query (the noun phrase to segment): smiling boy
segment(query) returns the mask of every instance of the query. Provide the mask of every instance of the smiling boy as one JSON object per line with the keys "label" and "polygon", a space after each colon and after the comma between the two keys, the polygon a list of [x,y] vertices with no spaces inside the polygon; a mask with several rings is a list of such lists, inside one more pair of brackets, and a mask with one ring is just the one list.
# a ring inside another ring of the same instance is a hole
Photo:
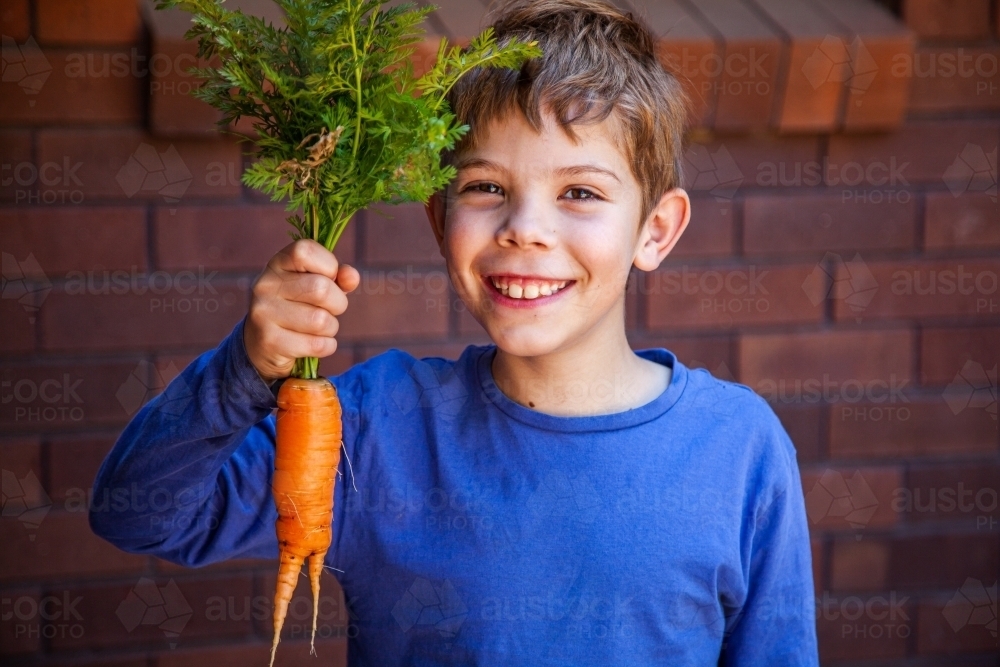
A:
{"label": "smiling boy", "polygon": [[[682,104],[677,82],[657,65],[651,35],[631,17],[597,0],[536,0],[509,4],[494,24],[499,38],[537,39],[545,54],[517,71],[475,71],[452,90],[448,101],[472,130],[446,159],[457,166],[457,178],[427,204],[427,214],[455,289],[493,344],[468,346],[458,360],[414,357],[393,348],[333,378],[344,409],[344,462],[335,492],[333,542],[326,563],[342,585],[351,610],[348,651],[350,665],[817,665],[810,550],[794,448],[769,406],[748,389],[687,368],[665,349],[630,350],[624,328],[625,287],[630,269],[655,270],[689,224],[690,204],[680,185]],[[166,500],[154,506],[90,511],[93,530],[120,547],[194,567],[236,557],[276,558],[275,513],[269,487],[274,455],[274,388],[298,357],[335,354],[338,320],[361,276],[317,244],[302,240],[277,253],[257,280],[249,315],[216,349],[201,356],[131,421],[98,473],[95,497],[137,484]]]}

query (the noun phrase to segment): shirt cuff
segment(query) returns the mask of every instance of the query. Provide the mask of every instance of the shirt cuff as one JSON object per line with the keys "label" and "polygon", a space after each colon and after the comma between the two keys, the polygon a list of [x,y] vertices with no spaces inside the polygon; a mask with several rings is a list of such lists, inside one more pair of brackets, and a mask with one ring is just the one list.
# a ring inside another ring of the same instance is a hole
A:
{"label": "shirt cuff", "polygon": [[228,364],[231,375],[239,383],[254,405],[264,408],[272,409],[277,407],[277,401],[270,385],[264,381],[250,360],[244,344],[244,330],[246,318],[244,317],[231,334],[229,344]]}

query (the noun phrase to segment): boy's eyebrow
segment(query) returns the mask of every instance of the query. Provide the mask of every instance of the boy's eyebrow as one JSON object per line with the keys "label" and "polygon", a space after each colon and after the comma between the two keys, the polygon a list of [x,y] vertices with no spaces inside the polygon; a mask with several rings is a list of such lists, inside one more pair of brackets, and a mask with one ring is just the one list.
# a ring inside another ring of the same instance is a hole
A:
{"label": "boy's eyebrow", "polygon": [[[572,176],[587,173],[596,173],[609,176],[621,184],[621,180],[614,172],[595,165],[575,165],[556,169],[554,173],[558,176]],[[495,170],[506,174],[509,173],[506,167],[484,158],[476,157],[469,157],[461,159],[457,164],[455,169],[459,170],[473,168],[481,168]]]}

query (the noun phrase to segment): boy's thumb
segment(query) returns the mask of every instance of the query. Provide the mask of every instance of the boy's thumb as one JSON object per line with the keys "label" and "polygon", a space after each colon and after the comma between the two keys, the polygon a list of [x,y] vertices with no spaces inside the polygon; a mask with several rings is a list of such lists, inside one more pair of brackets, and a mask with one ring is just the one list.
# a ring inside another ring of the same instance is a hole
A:
{"label": "boy's thumb", "polygon": [[338,269],[336,283],[340,289],[346,293],[354,291],[360,284],[361,277],[357,269],[350,265],[346,264],[341,264]]}

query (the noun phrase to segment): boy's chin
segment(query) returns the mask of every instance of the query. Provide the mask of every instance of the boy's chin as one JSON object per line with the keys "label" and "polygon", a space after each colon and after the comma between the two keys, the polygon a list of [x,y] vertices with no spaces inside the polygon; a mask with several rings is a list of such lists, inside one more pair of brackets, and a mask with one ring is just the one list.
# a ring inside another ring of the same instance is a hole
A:
{"label": "boy's chin", "polygon": [[498,348],[508,355],[519,357],[538,357],[547,355],[557,351],[566,343],[565,336],[560,335],[556,332],[543,330],[543,325],[531,325],[514,331],[496,332],[488,332],[491,339]]}

